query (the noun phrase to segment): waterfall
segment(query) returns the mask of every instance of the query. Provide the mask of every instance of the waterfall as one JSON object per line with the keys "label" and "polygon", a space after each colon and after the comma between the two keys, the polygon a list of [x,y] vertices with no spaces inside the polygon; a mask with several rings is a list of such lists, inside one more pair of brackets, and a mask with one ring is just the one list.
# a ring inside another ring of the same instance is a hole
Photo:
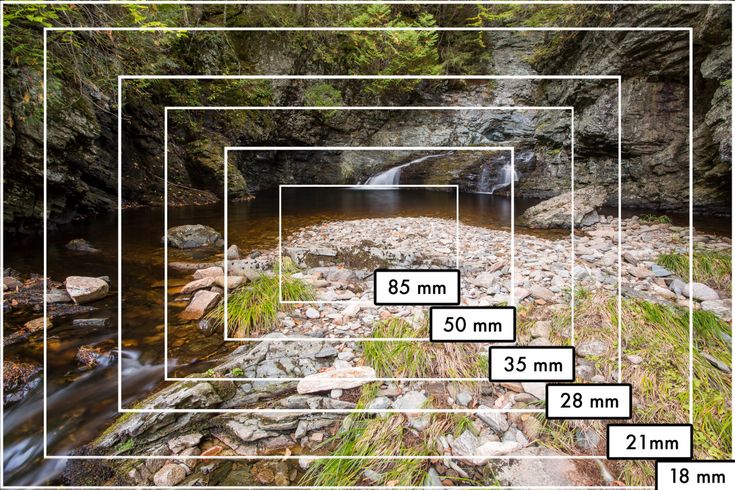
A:
{"label": "waterfall", "polygon": [[491,172],[489,164],[484,164],[481,172],[477,190],[481,193],[488,193],[490,189]]}
{"label": "waterfall", "polygon": [[[513,182],[517,181],[519,178],[517,171],[515,169],[511,169],[511,164],[505,164],[502,168],[499,175],[500,178],[498,182],[490,189],[489,193],[492,194],[497,190],[509,186],[513,180]],[[484,168],[483,171],[484,174]]]}
{"label": "waterfall", "polygon": [[362,185],[379,185],[394,186],[400,184],[400,180],[402,169],[411,165],[431,159],[448,155],[448,153],[440,154],[424,156],[411,161],[407,163],[396,166],[372,176]]}

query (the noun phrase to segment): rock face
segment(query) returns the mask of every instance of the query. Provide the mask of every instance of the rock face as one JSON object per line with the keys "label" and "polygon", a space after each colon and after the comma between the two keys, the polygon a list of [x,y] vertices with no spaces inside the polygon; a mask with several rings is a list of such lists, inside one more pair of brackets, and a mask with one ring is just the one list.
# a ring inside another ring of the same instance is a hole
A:
{"label": "rock face", "polygon": [[177,248],[186,249],[213,246],[221,246],[223,242],[221,234],[211,227],[199,224],[194,225],[183,225],[169,228],[168,233],[168,240],[169,246]]}
{"label": "rock face", "polygon": [[69,295],[76,304],[88,303],[106,297],[109,291],[109,286],[107,282],[102,279],[90,277],[78,276],[68,276],[65,282],[66,290]]}
{"label": "rock face", "polygon": [[[572,193],[568,192],[540,203],[526,210],[522,216],[523,223],[532,228],[571,228],[572,208]],[[600,221],[596,210],[605,203],[607,196],[606,190],[599,186],[590,186],[582,189],[575,189],[574,198],[574,221],[575,227],[583,227],[593,225]]]}

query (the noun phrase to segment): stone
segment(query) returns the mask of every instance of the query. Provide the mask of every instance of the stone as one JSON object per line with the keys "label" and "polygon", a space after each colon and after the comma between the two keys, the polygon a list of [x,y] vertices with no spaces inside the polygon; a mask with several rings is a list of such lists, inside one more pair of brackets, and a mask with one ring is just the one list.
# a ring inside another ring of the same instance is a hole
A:
{"label": "stone", "polygon": [[107,282],[98,278],[79,276],[68,276],[65,281],[66,290],[69,295],[76,304],[86,303],[98,300],[106,297],[109,291],[109,286]]}
{"label": "stone", "polygon": [[381,410],[388,409],[391,405],[391,400],[387,397],[383,396],[379,396],[369,402],[366,407],[367,410]]}
{"label": "stone", "polygon": [[240,259],[240,251],[237,245],[233,244],[231,245],[230,245],[226,252],[226,258],[229,260],[235,260]]}
{"label": "stone", "polygon": [[542,321],[537,321],[533,328],[531,330],[531,336],[535,338],[548,338],[550,334],[551,328],[551,322],[544,320]]}
{"label": "stone", "polygon": [[540,382],[521,382],[522,386],[525,393],[528,393],[540,400],[545,400],[545,391],[546,383]]}
{"label": "stone", "polygon": [[711,312],[728,322],[731,320],[732,308],[732,303],[730,299],[725,299],[723,300],[710,300],[702,301],[701,306],[702,310]]}
{"label": "stone", "polygon": [[672,273],[668,270],[656,264],[651,265],[651,270],[656,277],[668,277],[672,275]]}
{"label": "stone", "polygon": [[701,355],[712,365],[719,370],[725,373],[730,374],[732,369],[725,363],[706,352],[702,352]]}
{"label": "stone", "polygon": [[[417,391],[410,391],[405,394],[394,401],[393,405],[395,409],[402,410],[409,410],[426,408],[427,400],[426,396],[422,393]],[[408,412],[406,415],[411,426],[420,432],[424,430],[430,425],[430,415],[417,412],[413,413]]]}
{"label": "stone", "polygon": [[[572,193],[568,192],[542,202],[526,210],[521,217],[521,221],[530,228],[571,228],[572,202]],[[590,226],[600,221],[596,209],[604,204],[607,197],[607,191],[602,186],[588,186],[580,189],[575,189],[574,198],[574,214],[575,226]]]}
{"label": "stone", "polygon": [[[693,299],[699,301],[710,301],[719,300],[719,295],[715,290],[704,284],[695,282],[691,284],[691,294]],[[689,288],[685,288],[683,291],[684,296],[689,297]]]}
{"label": "stone", "polygon": [[479,408],[478,417],[495,432],[501,434],[507,431],[510,426],[505,414],[498,412],[482,412],[481,410],[491,408],[486,406],[482,405]]}
{"label": "stone", "polygon": [[530,292],[533,297],[537,299],[542,299],[546,301],[554,301],[554,293],[546,287],[535,285],[530,287]]}
{"label": "stone", "polygon": [[497,456],[506,455],[522,448],[522,445],[516,441],[489,441],[477,447],[475,453],[478,457],[468,459],[469,461],[474,464],[479,466],[487,463],[489,459]]}
{"label": "stone", "polygon": [[442,481],[438,473],[434,467],[430,467],[425,478],[424,483],[424,487],[432,487],[436,488],[444,486]]}
{"label": "stone", "polygon": [[310,319],[317,319],[321,316],[319,311],[314,308],[307,308],[306,313],[305,311],[305,316]]}
{"label": "stone", "polygon": [[49,289],[46,295],[46,299],[49,304],[64,303],[69,303],[73,301],[69,294],[65,290],[53,288]]}
{"label": "stone", "polygon": [[109,318],[87,318],[83,319],[74,319],[71,324],[76,327],[93,328],[99,328],[108,327],[111,323]]}
{"label": "stone", "polygon": [[211,227],[199,224],[194,225],[184,225],[173,227],[168,229],[168,245],[175,248],[186,249],[213,246],[221,246],[223,242],[221,234]]}
{"label": "stone", "polygon": [[202,439],[203,435],[200,433],[196,432],[193,433],[182,435],[169,440],[167,444],[170,450],[175,453],[179,453],[185,449],[194,447],[198,445]]}
{"label": "stone", "polygon": [[575,437],[576,445],[581,449],[588,451],[596,449],[600,443],[601,439],[598,433],[594,430],[590,428],[585,429],[577,429],[575,433]]}
{"label": "stone", "polygon": [[459,405],[467,407],[472,401],[473,397],[471,393],[464,391],[462,391],[456,395],[456,400]]}
{"label": "stone", "polygon": [[515,290],[514,294],[517,302],[519,302],[526,298],[526,297],[530,296],[531,292],[528,289],[520,287],[516,287]]}
{"label": "stone", "polygon": [[654,276],[654,272],[645,268],[641,267],[632,267],[630,270],[631,275],[639,279],[645,279]]}
{"label": "stone", "polygon": [[627,355],[626,357],[628,361],[632,364],[637,365],[642,364],[644,360],[642,356],[636,355]]}
{"label": "stone", "polygon": [[639,262],[632,253],[628,252],[624,252],[621,257],[625,260],[624,261],[634,266],[637,266]]}
{"label": "stone", "polygon": [[203,269],[196,270],[193,274],[193,279],[196,280],[202,279],[206,277],[219,277],[224,275],[224,271],[222,267],[214,266]]}
{"label": "stone", "polygon": [[196,292],[190,303],[182,313],[181,318],[185,320],[199,320],[218,303],[221,297],[220,294],[209,291],[201,290]]}
{"label": "stone", "polygon": [[98,253],[102,250],[94,247],[91,243],[84,239],[73,239],[66,244],[65,247],[70,250],[78,252],[87,253]]}
{"label": "stone", "polygon": [[23,283],[19,280],[14,277],[9,276],[5,276],[3,279],[3,283],[6,288],[9,289],[14,290],[19,288],[23,286]]}
{"label": "stone", "polygon": [[[244,284],[247,280],[247,278],[243,276],[228,275],[227,280],[227,286],[228,292],[237,288]],[[225,286],[224,276],[219,276],[215,278],[214,284],[219,287],[224,288]]]}
{"label": "stone", "polygon": [[[576,465],[572,459],[563,458],[563,454],[547,448],[535,447],[522,449],[513,453],[512,456],[524,456],[514,460],[513,464],[501,465],[495,475],[498,485],[510,487],[536,487],[541,481],[545,486],[565,488],[571,488],[586,481],[582,473],[578,471]],[[538,456],[545,456],[539,459]]]}
{"label": "stone", "polygon": [[203,277],[205,278],[195,280],[188,283],[182,287],[181,292],[183,294],[188,294],[198,290],[210,288],[215,282],[215,277]]}
{"label": "stone", "polygon": [[341,312],[342,316],[345,318],[350,318],[355,316],[360,310],[360,305],[355,302],[353,302],[344,308]]}
{"label": "stone", "polygon": [[167,463],[154,475],[153,480],[155,486],[164,487],[172,487],[177,485],[183,481],[186,477],[187,472],[185,466],[181,464]]}
{"label": "stone", "polygon": [[684,295],[686,290],[688,295],[688,284],[684,282],[677,278],[672,281],[669,287],[676,295]]}
{"label": "stone", "polygon": [[357,387],[370,382],[372,378],[375,378],[376,374],[374,369],[366,366],[359,366],[346,369],[333,369],[304,377],[297,385],[297,393],[304,394],[335,390],[336,389],[349,389]]}
{"label": "stone", "polygon": [[450,441],[450,445],[452,450],[452,454],[456,456],[471,456],[476,454],[476,450],[480,445],[480,441],[478,437],[473,434],[470,430],[465,430],[457,437]]}
{"label": "stone", "polygon": [[582,342],[577,345],[575,353],[580,356],[584,357],[589,356],[600,356],[606,354],[609,348],[608,344],[603,341],[591,339],[592,340],[586,340]]}

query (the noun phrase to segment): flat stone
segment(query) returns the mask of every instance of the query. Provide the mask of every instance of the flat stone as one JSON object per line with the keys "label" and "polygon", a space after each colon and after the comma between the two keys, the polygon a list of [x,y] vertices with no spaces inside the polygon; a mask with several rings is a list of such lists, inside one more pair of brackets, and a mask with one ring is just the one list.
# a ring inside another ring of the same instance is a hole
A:
{"label": "flat stone", "polygon": [[656,264],[655,264],[651,266],[651,270],[656,277],[668,277],[672,275],[672,273],[668,270]]}
{"label": "flat stone", "polygon": [[718,316],[726,321],[730,321],[732,312],[732,303],[730,299],[725,299],[721,300],[716,300],[702,301],[701,306],[702,310],[711,312]]}
{"label": "flat stone", "polygon": [[552,291],[547,288],[537,285],[535,285],[530,287],[530,292],[533,297],[538,299],[542,299],[546,301],[554,301],[554,295]]}
{"label": "flat stone", "polygon": [[194,272],[192,277],[196,280],[201,279],[207,277],[219,277],[224,275],[224,271],[222,267],[213,266],[203,269],[199,269]]}
{"label": "flat stone", "polygon": [[73,301],[77,304],[88,303],[106,297],[109,291],[109,286],[107,282],[98,278],[79,276],[68,276],[65,281],[66,290]]}
{"label": "flat stone", "polygon": [[218,303],[221,297],[220,294],[211,291],[199,290],[194,296],[192,300],[185,310],[181,313],[181,318],[185,320],[199,320],[211,309]]}
{"label": "flat stone", "polygon": [[65,290],[59,289],[50,289],[47,293],[46,297],[49,304],[56,303],[68,303],[72,302],[72,298]]}
{"label": "flat stone", "polygon": [[575,353],[580,356],[584,357],[589,356],[599,356],[603,355],[607,352],[609,348],[608,344],[602,341],[593,339],[591,340],[587,340],[582,342],[577,345]]}
{"label": "flat stone", "polygon": [[305,316],[310,319],[317,319],[321,316],[319,311],[314,308],[308,308],[305,313]]}
{"label": "flat stone", "polygon": [[[416,391],[410,391],[405,394],[394,401],[393,407],[400,410],[406,410],[426,408],[427,397],[423,393]],[[419,431],[425,430],[430,425],[430,418],[429,414],[419,413],[412,413],[408,412],[406,415],[411,426]]]}
{"label": "flat stone", "polygon": [[111,323],[109,318],[86,318],[84,319],[73,319],[72,325],[76,327],[93,328],[97,328],[108,327]]}
{"label": "flat stone", "polygon": [[376,376],[375,369],[365,366],[358,366],[347,369],[334,369],[307,376],[300,380],[297,386],[297,393],[304,394],[342,389],[342,390],[354,388],[370,382]]}
{"label": "flat stone", "polygon": [[[586,481],[582,473],[578,472],[576,465],[572,459],[562,458],[563,454],[546,448],[534,447],[522,449],[512,454],[524,457],[513,460],[513,464],[507,464],[500,466],[495,476],[499,485],[511,487],[529,487],[538,486],[540,481],[547,486],[572,488]],[[536,456],[545,456],[549,459],[541,459]],[[554,459],[548,458],[550,455]]]}
{"label": "flat stone", "polygon": [[[698,301],[713,301],[719,299],[719,295],[715,290],[704,284],[695,282],[691,284],[691,292],[692,298]],[[684,296],[689,297],[689,288],[685,288],[683,292]]]}
{"label": "flat stone", "polygon": [[215,282],[215,277],[210,276],[195,280],[188,283],[181,289],[181,294],[188,294],[201,289],[206,289],[212,286]]}
{"label": "flat stone", "polygon": [[[478,417],[495,432],[501,434],[507,431],[510,426],[505,414],[497,412],[483,412],[478,412]],[[482,405],[478,409],[489,409],[489,407]]]}
{"label": "flat stone", "polygon": [[197,446],[200,442],[203,436],[201,433],[190,433],[170,439],[167,444],[170,450],[175,453],[179,453],[185,449],[190,448]]}

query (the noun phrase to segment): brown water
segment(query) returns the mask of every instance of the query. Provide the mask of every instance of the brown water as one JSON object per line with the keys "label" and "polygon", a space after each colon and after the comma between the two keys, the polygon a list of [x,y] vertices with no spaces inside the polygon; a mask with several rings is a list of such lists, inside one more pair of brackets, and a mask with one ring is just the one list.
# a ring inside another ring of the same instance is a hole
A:
{"label": "brown water", "polygon": [[[115,417],[117,410],[117,364],[103,366],[89,372],[81,372],[74,362],[74,356],[80,345],[117,342],[117,218],[112,214],[60,228],[48,235],[48,272],[52,279],[60,281],[70,275],[109,276],[112,280],[112,296],[94,305],[101,308],[88,316],[111,318],[111,326],[103,329],[82,329],[71,326],[70,320],[57,322],[49,332],[48,421],[48,454],[66,454],[97,436]],[[164,299],[161,237],[163,233],[163,211],[160,207],[124,210],[122,226],[123,246],[122,270],[123,314],[122,391],[124,404],[129,405],[163,383],[163,315]],[[428,216],[455,219],[456,203],[454,193],[425,190],[385,190],[284,188],[282,205],[284,238],[302,227],[326,221],[395,216]],[[5,453],[6,483],[13,485],[39,485],[54,481],[63,466],[63,461],[42,460],[42,423],[43,393],[40,385],[31,395],[5,411]],[[278,193],[262,193],[254,201],[233,203],[229,207],[229,241],[238,245],[244,253],[275,247],[278,237]],[[169,334],[169,373],[175,375],[205,371],[210,360],[232,349],[234,344],[222,342],[221,336],[202,337],[193,325],[172,325]],[[478,194],[460,194],[459,210],[461,223],[496,229],[510,229],[510,200],[504,197]],[[8,237],[5,264],[25,274],[42,272],[42,250],[40,237]],[[202,223],[223,231],[223,206],[219,205],[173,208],[169,212],[169,225]],[[6,349],[6,358],[42,362],[42,344],[16,345]],[[707,217],[694,220],[699,230],[730,235],[729,219]],[[77,254],[63,247],[72,238],[85,238],[103,251],[99,254]],[[172,252],[170,259],[205,261],[212,258],[212,252]],[[7,321],[18,325],[40,313],[10,314]],[[516,199],[517,217],[536,201]],[[545,237],[568,236],[568,231],[543,231]],[[671,215],[676,224],[687,225],[686,215]],[[636,210],[625,210],[624,215],[634,214]],[[530,232],[518,226],[517,232]]]}

